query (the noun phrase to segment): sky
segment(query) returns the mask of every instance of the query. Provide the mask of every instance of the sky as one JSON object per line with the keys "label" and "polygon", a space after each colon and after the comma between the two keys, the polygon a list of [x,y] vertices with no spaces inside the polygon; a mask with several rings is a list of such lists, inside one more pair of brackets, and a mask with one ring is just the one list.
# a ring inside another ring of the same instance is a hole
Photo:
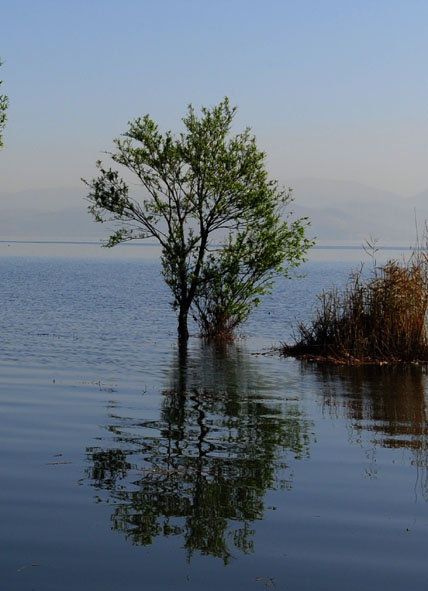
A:
{"label": "sky", "polygon": [[104,151],[112,149],[112,140],[127,130],[127,122],[148,112],[163,130],[179,132],[188,104],[214,106],[226,95],[238,109],[233,129],[252,128],[259,146],[266,151],[269,174],[285,183],[294,178],[309,177],[352,180],[408,196],[428,189],[428,0],[184,0],[3,0],[0,10],[0,54],[5,64],[0,68],[1,90],[11,98],[3,149],[0,155],[0,192],[62,187],[81,187],[81,177],[91,179],[96,175],[95,162],[100,158],[109,161]]}

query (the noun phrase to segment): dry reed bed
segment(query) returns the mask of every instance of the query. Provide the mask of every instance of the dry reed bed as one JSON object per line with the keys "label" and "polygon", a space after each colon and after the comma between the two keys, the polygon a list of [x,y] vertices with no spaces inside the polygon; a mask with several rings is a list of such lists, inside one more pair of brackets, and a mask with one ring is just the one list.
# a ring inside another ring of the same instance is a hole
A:
{"label": "dry reed bed", "polygon": [[341,291],[334,289],[322,293],[313,319],[307,324],[299,323],[295,343],[291,345],[282,344],[281,351],[283,355],[319,361],[347,364],[428,363],[427,309],[428,305],[428,258],[426,248],[416,248],[408,260],[400,263],[394,259],[381,266],[376,265],[374,254],[372,268],[368,276],[363,271],[363,266],[357,271],[352,273],[345,289]]}

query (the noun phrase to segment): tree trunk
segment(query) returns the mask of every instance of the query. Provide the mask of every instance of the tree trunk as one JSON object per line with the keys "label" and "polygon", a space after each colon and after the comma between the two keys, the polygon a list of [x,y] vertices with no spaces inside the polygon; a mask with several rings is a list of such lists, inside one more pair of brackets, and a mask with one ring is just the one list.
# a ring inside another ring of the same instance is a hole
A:
{"label": "tree trunk", "polygon": [[188,309],[181,306],[179,311],[178,328],[178,338],[180,343],[184,343],[188,341],[189,335],[187,323],[188,317]]}

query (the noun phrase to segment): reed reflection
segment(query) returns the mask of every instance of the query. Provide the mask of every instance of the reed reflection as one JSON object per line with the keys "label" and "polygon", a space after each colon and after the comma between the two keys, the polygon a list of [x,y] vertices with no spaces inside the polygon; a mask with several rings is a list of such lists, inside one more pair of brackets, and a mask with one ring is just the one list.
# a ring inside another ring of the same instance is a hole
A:
{"label": "reed reflection", "polygon": [[357,367],[329,366],[320,363],[312,368],[321,387],[323,408],[333,416],[345,416],[350,422],[350,429],[355,442],[361,442],[365,435],[369,436],[370,442],[375,446],[407,449],[411,451],[414,465],[428,470],[428,430],[426,397],[427,387],[427,376],[425,368],[418,366],[380,366]]}
{"label": "reed reflection", "polygon": [[157,536],[181,535],[189,560],[195,552],[220,557],[227,564],[234,549],[246,553],[252,552],[254,544],[253,522],[262,519],[266,510],[264,499],[267,490],[281,487],[286,489],[292,487],[292,475],[287,463],[287,453],[301,458],[309,454],[309,426],[296,401],[283,401],[287,393],[274,391],[269,378],[260,374],[256,364],[246,352],[233,345],[211,346],[201,344],[197,351],[178,351],[167,373],[160,414],[158,420],[124,419],[117,412],[109,414],[112,424],[107,427],[114,436],[110,448],[87,448],[88,466],[87,475],[92,485],[98,489],[98,500],[115,503],[111,518],[113,529],[123,532],[133,544],[150,545]]}

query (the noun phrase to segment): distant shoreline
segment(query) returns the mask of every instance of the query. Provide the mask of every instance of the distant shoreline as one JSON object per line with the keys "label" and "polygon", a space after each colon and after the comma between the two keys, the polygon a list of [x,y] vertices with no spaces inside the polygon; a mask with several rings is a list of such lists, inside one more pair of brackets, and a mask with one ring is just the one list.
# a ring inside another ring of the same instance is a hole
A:
{"label": "distant shoreline", "polygon": [[[103,241],[99,239],[76,240],[52,239],[0,239],[0,244],[43,244],[88,245],[103,246]],[[310,250],[364,250],[363,245],[335,244],[317,244]],[[414,247],[407,245],[389,245],[387,244],[378,246],[379,250],[383,251],[387,250],[396,251],[412,251]],[[127,242],[116,245],[122,247],[136,247],[140,246],[147,247],[153,247],[160,246],[158,243],[142,241],[135,241],[133,242]]]}

